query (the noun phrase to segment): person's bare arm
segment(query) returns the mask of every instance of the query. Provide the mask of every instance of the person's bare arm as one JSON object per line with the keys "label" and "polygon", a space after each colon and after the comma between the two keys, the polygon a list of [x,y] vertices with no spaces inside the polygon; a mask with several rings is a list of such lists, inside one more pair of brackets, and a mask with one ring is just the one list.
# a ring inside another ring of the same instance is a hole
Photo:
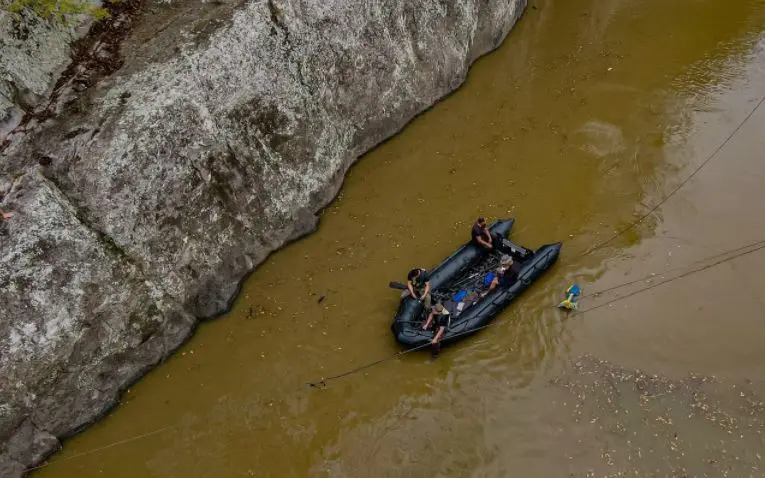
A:
{"label": "person's bare arm", "polygon": [[490,249],[493,247],[491,243],[486,241],[483,237],[479,236],[476,236],[476,239],[479,244],[483,247],[489,249]]}
{"label": "person's bare arm", "polygon": [[433,320],[435,312],[431,312],[429,315],[427,320],[423,326],[423,330],[427,329],[429,327]]}
{"label": "person's bare arm", "polygon": [[488,243],[492,245],[493,245],[493,239],[491,234],[488,228],[484,228],[484,232],[488,239]]}
{"label": "person's bare arm", "polygon": [[439,342],[443,336],[445,332],[445,327],[441,327],[440,326],[436,334],[432,340],[432,344],[435,344]]}
{"label": "person's bare arm", "polygon": [[425,289],[422,297],[421,300],[424,300],[425,296],[427,296],[431,290],[430,281],[426,281],[425,285]]}
{"label": "person's bare arm", "polygon": [[499,281],[499,277],[498,275],[493,278],[487,291],[486,291],[480,296],[484,297],[487,295],[498,286]]}
{"label": "person's bare arm", "polygon": [[499,275],[496,275],[493,279],[488,290],[488,292],[490,292],[496,288],[498,286],[499,282]]}
{"label": "person's bare arm", "polygon": [[412,282],[413,281],[409,280],[407,282],[407,287],[411,297],[417,299],[417,297],[414,291]]}
{"label": "person's bare arm", "polygon": [[3,219],[9,219],[11,218],[16,214],[12,212],[7,212],[0,209],[0,216],[1,214]]}

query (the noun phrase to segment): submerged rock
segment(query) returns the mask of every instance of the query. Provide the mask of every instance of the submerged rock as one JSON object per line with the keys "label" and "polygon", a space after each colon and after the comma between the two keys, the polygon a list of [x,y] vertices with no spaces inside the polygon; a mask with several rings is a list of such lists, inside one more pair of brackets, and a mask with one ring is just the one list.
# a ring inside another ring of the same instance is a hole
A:
{"label": "submerged rock", "polygon": [[0,389],[0,441],[0,467],[30,466],[55,449],[59,439],[78,431],[114,405],[121,390],[170,353],[193,332],[196,317],[212,317],[227,310],[243,278],[272,251],[316,228],[316,213],[335,196],[349,167],[358,157],[402,128],[407,122],[461,84],[472,61],[499,45],[523,11],[525,0],[499,0],[351,2],[347,0],[283,2],[272,0],[243,3],[226,21],[207,34],[177,38],[177,53],[159,61],[124,66],[122,73],[84,92],[78,107],[58,117],[38,133],[12,139],[0,159],[0,173],[10,185],[0,207],[18,212],[14,218],[0,223],[0,298],[5,306],[0,323]]}

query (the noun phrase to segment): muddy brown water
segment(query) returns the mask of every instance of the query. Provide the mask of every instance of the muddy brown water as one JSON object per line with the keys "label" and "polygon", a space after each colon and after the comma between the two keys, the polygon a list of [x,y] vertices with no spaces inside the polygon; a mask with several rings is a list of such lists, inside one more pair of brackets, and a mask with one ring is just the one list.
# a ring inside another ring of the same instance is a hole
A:
{"label": "muddy brown water", "polygon": [[[765,136],[765,107],[760,108],[721,152],[651,218],[604,249],[583,258],[579,254],[644,213],[708,157],[765,94],[765,4],[760,0],[590,0],[571,2],[536,1],[502,47],[473,66],[465,86],[362,159],[349,174],[339,198],[323,213],[319,232],[273,255],[247,282],[231,313],[202,327],[184,348],[131,389],[115,412],[71,441],[36,477],[443,476],[763,476],[762,407],[765,343],[765,251],[754,253],[582,315],[567,317],[551,307],[572,280],[593,291],[693,262],[765,238]],[[466,239],[471,221],[478,212],[493,217],[516,216],[515,240],[530,247],[565,239],[562,260],[489,329],[446,351],[436,360],[414,353],[329,383],[327,389],[306,388],[304,384],[396,353],[388,328],[399,297],[386,283],[403,278],[410,266],[433,266]],[[583,309],[613,296],[584,299]]]}

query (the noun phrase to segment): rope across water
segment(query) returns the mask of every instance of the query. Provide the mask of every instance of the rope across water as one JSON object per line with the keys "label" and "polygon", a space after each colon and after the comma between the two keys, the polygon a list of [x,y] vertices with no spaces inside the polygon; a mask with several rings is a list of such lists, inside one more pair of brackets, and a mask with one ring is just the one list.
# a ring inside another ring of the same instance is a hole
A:
{"label": "rope across water", "polygon": [[[587,256],[609,244],[614,240],[635,227],[655,212],[672,197],[695,176],[713,159],[717,156],[749,120],[765,101],[764,95],[751,111],[714,151],[687,177],[675,187],[661,200],[628,226],[584,252],[579,257]],[[711,268],[765,248],[765,240],[739,247],[733,250],[710,257],[708,260],[730,254],[734,255],[688,271],[676,277],[650,285],[641,289],[590,308],[579,311],[575,314],[581,314],[598,309],[668,283]],[[431,344],[423,344],[422,346],[399,352],[334,375],[310,382],[308,382],[291,393],[297,393],[308,388],[322,389],[327,387],[328,382],[344,378],[381,364],[401,357],[409,353],[428,347]],[[62,461],[67,461],[99,452],[114,447],[178,429],[179,425],[168,425],[160,428],[67,457]],[[582,297],[594,296],[623,287],[647,280],[647,278],[634,280],[593,293],[587,294]],[[473,333],[500,323],[498,320],[486,325],[457,334],[456,337]],[[28,472],[49,466],[52,462],[48,462],[25,470]],[[203,436],[212,432],[207,432],[196,436]]]}

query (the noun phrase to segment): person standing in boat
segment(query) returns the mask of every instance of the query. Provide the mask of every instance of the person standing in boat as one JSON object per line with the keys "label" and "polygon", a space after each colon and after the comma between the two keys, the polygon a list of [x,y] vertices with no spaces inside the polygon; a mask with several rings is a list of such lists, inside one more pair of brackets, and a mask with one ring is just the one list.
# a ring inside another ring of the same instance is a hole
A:
{"label": "person standing in boat", "polygon": [[422,302],[427,309],[431,309],[431,302],[430,287],[429,274],[425,269],[417,268],[418,269],[413,269],[408,273],[407,288],[411,297]]}
{"label": "person standing in boat", "polygon": [[471,240],[474,244],[487,250],[494,250],[494,240],[487,226],[485,217],[481,216],[476,221],[472,227],[471,236]]}
{"label": "person standing in boat", "polygon": [[434,336],[431,342],[432,345],[438,345],[445,333],[450,321],[450,313],[441,303],[437,303],[433,308],[427,320],[423,326],[423,330],[427,330],[434,321],[435,323],[434,332]]}

